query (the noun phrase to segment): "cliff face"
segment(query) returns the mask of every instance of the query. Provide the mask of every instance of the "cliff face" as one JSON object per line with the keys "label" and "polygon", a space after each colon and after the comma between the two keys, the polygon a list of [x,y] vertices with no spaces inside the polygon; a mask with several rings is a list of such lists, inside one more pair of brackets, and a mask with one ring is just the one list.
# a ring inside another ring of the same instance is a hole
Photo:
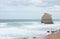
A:
{"label": "cliff face", "polygon": [[47,39],[60,39],[60,32],[58,32],[53,34],[47,35]]}
{"label": "cliff face", "polygon": [[53,24],[52,18],[50,14],[46,13],[42,16],[41,23],[48,24]]}

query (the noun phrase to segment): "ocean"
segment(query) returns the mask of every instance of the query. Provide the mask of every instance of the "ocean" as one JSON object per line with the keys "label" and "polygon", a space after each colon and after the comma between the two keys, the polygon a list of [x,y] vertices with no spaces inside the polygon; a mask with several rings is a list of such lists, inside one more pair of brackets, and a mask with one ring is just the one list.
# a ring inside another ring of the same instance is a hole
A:
{"label": "ocean", "polygon": [[52,30],[56,30],[60,29],[60,20],[56,20],[52,21],[55,23],[53,24],[41,24],[41,20],[37,19],[39,20],[35,19],[35,20],[26,19],[28,20],[24,19],[18,19],[20,20],[15,19],[11,20],[13,19],[8,20],[10,19],[5,20],[7,19],[1,19],[0,22],[0,39],[28,39],[32,36],[42,34],[46,35],[50,33],[48,33],[45,31]]}

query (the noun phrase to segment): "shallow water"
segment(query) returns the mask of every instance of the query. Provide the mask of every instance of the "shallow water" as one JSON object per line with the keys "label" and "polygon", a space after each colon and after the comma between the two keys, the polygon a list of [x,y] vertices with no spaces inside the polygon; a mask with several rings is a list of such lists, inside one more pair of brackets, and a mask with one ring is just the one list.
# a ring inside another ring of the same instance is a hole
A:
{"label": "shallow water", "polygon": [[30,22],[31,21],[27,22],[4,22],[0,23],[0,39],[29,39],[27,38],[37,34],[47,34],[47,32],[45,31],[50,30],[55,30],[60,29],[60,21],[55,21],[54,24],[42,24],[39,22],[34,22],[36,21]]}

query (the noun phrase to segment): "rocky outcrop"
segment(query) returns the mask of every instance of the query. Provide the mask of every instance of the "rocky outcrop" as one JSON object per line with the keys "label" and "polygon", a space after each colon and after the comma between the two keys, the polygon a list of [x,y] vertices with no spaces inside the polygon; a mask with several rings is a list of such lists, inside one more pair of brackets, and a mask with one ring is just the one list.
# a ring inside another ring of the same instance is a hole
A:
{"label": "rocky outcrop", "polygon": [[60,32],[58,32],[53,34],[47,35],[47,39],[60,39]]}
{"label": "rocky outcrop", "polygon": [[41,23],[48,24],[53,24],[52,18],[50,14],[46,13],[42,16]]}

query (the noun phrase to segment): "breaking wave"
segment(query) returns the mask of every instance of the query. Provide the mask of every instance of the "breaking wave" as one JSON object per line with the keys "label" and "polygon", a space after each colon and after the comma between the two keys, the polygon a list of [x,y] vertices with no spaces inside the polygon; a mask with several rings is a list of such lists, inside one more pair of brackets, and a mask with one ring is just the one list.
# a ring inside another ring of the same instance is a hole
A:
{"label": "breaking wave", "polygon": [[60,29],[60,22],[57,22],[56,20],[55,24],[42,24],[39,22],[12,22],[0,23],[0,39],[26,39],[31,36],[37,34],[47,34],[47,32],[45,31],[53,29],[52,30]]}

